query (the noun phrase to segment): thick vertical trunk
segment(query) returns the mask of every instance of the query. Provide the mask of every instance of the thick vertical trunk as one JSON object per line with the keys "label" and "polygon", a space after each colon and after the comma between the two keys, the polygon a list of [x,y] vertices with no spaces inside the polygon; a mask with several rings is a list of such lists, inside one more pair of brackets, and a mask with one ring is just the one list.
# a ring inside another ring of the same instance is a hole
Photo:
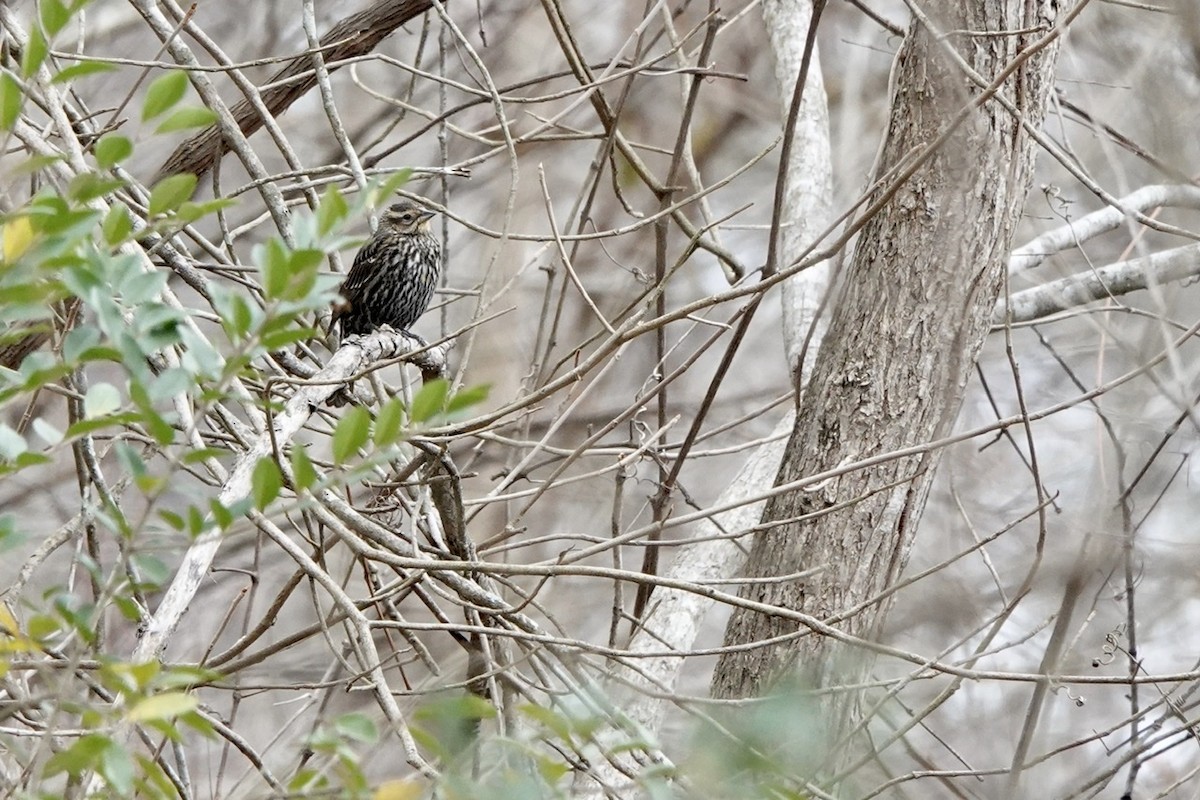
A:
{"label": "thick vertical trunk", "polygon": [[[1056,45],[1045,40],[1070,2],[1050,0],[938,0],[921,6],[932,11],[932,25],[949,34],[941,39],[916,20],[898,55],[890,122],[876,177],[904,167],[944,134],[932,155],[892,195],[862,230],[799,411],[778,478],[779,484],[938,438],[950,430],[1001,291],[1006,258],[1030,182],[1034,152],[1021,123],[993,96],[961,116],[960,112],[984,93],[946,51],[952,47],[985,82],[992,82],[1028,50],[1046,45],[1010,72],[1000,89],[1030,124],[1040,125],[1052,82]],[[756,538],[745,574],[758,578],[808,571],[803,580],[749,583],[742,595],[833,621],[850,635],[874,637],[889,604],[877,603],[840,618],[893,584],[905,562],[940,453],[895,459],[808,488],[776,496],[766,507],[763,521],[779,523]],[[779,643],[730,652],[717,663],[713,692],[722,697],[754,696],[784,670],[799,667],[821,684],[856,680],[870,665],[869,652],[832,649],[832,642],[816,635],[786,636],[799,630],[797,622],[739,609],[726,628],[726,645],[741,645],[785,636]]]}

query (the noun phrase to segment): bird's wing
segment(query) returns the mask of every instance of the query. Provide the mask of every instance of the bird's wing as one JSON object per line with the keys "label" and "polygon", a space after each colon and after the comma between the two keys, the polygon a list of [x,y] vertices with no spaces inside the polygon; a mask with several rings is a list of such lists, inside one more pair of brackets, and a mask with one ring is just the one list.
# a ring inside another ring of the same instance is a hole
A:
{"label": "bird's wing", "polygon": [[377,239],[372,239],[361,248],[356,255],[351,268],[340,289],[341,294],[348,300],[353,301],[368,282],[374,270],[375,252],[378,248]]}

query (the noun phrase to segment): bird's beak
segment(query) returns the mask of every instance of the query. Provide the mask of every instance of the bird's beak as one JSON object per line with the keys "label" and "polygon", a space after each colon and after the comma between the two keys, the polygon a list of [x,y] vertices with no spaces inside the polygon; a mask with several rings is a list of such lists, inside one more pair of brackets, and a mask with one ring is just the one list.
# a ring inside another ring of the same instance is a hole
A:
{"label": "bird's beak", "polygon": [[420,212],[418,218],[418,224],[423,223],[429,220],[436,215],[437,212],[427,209]]}

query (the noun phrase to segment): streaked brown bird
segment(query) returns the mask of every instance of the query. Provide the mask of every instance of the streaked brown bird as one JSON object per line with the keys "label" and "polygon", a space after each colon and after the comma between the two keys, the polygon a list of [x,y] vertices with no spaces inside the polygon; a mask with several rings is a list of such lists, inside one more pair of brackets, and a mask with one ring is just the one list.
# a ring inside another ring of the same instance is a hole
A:
{"label": "streaked brown bird", "polygon": [[358,252],[340,291],[342,299],[334,305],[330,326],[339,325],[341,337],[374,332],[385,325],[405,333],[427,309],[437,284],[442,266],[442,251],[438,239],[433,235],[429,221],[435,213],[405,198],[387,208],[381,216],[377,230]]}

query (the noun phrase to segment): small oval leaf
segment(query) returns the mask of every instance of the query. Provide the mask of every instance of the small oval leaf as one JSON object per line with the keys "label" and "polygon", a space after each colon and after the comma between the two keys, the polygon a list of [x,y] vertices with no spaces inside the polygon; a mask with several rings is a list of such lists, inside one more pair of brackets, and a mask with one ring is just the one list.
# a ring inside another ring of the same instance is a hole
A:
{"label": "small oval leaf", "polygon": [[306,448],[302,446],[293,446],[290,456],[290,460],[293,474],[293,479],[297,490],[306,490],[315,484],[319,477],[315,468],[308,456]]}
{"label": "small oval leaf", "polygon": [[0,129],[9,130],[15,122],[20,112],[23,99],[23,93],[21,87],[13,77],[6,72],[0,74]]}
{"label": "small oval leaf", "polygon": [[27,251],[32,243],[34,236],[32,225],[28,217],[20,216],[6,222],[0,232],[2,239],[2,263],[11,264]]}
{"label": "small oval leaf", "polygon": [[88,390],[84,400],[84,410],[86,418],[91,419],[111,413],[119,408],[121,403],[120,395],[117,389],[110,384],[101,382],[92,385]]}
{"label": "small oval leaf", "polygon": [[256,508],[263,510],[279,495],[282,484],[282,478],[279,468],[272,457],[267,456],[260,459],[253,469],[251,481],[251,494]]}
{"label": "small oval leaf", "polygon": [[377,411],[373,435],[373,441],[377,447],[383,447],[395,443],[401,434],[404,417],[404,403],[398,398],[391,398]]}
{"label": "small oval leaf", "polygon": [[182,173],[167,177],[157,183],[151,191],[148,207],[149,214],[153,216],[174,210],[191,197],[197,183],[197,177],[190,173]]}
{"label": "small oval leaf", "polygon": [[426,422],[445,409],[449,388],[449,382],[440,378],[425,383],[413,398],[411,409],[411,417],[414,422]]}
{"label": "small oval leaf", "polygon": [[103,135],[96,144],[94,152],[97,163],[101,167],[107,169],[128,158],[133,152],[133,144],[127,137],[114,133]]}
{"label": "small oval leaf", "polygon": [[142,111],[142,117],[143,121],[151,119],[164,113],[181,100],[187,90],[188,80],[186,73],[178,70],[174,70],[154,80],[149,87]]}
{"label": "small oval leaf", "polygon": [[332,453],[336,462],[343,463],[361,447],[366,443],[369,435],[370,419],[368,411],[360,406],[353,406],[340,420],[335,430],[332,443]]}
{"label": "small oval leaf", "polygon": [[193,128],[206,127],[217,121],[217,115],[208,108],[200,106],[192,106],[179,109],[171,113],[156,129],[156,133],[165,133]]}

